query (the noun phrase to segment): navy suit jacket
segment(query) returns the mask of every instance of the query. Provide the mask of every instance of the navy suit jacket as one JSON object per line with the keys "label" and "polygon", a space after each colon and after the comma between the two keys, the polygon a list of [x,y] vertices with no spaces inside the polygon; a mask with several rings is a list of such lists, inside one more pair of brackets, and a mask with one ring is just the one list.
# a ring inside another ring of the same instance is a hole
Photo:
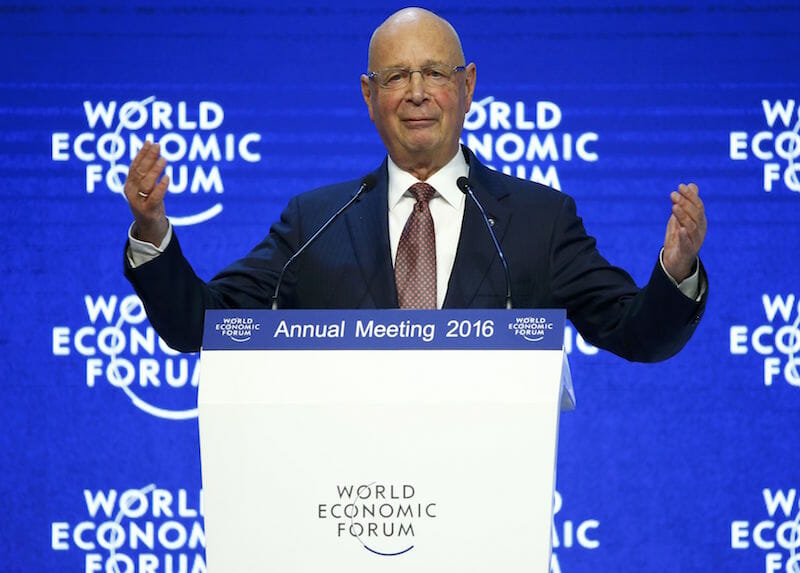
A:
{"label": "navy suit jacket", "polygon": [[[470,184],[492,220],[510,268],[515,308],[566,308],[568,317],[587,341],[633,361],[659,361],[676,353],[688,341],[702,315],[706,299],[696,302],[683,295],[671,282],[657,262],[648,284],[640,290],[625,271],[608,263],[595,248],[595,240],[586,233],[572,198],[548,187],[495,172],[483,165],[467,150]],[[125,273],[145,305],[151,323],[170,346],[186,352],[200,348],[205,308],[269,308],[277,279],[284,262],[358,189],[358,180],[325,187],[293,197],[265,239],[245,257],[226,268],[207,283],[199,279],[183,256],[175,234],[164,253],[134,270],[125,258]],[[279,298],[281,308],[394,308],[398,307],[388,232],[388,178],[386,161],[374,172],[378,182],[318,239],[287,271]],[[478,209],[467,199],[457,252],[444,303],[444,308],[504,308],[506,291],[504,273]]]}

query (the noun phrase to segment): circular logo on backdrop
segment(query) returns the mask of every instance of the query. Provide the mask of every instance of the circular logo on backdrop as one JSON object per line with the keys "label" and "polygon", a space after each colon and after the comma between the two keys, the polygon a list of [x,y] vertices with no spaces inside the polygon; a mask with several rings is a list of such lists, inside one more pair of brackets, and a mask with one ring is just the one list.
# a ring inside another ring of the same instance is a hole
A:
{"label": "circular logo on backdrop", "polygon": [[169,162],[164,173],[170,177],[170,221],[177,226],[195,225],[209,220],[223,211],[221,198],[224,190],[223,170],[236,162],[256,163],[262,159],[257,147],[262,135],[254,132],[240,134],[223,131],[225,113],[222,105],[216,101],[203,100],[191,105],[188,101],[169,102],[152,96],[145,99],[121,102],[114,100],[87,100],[82,103],[88,130],[79,133],[67,132],[52,132],[51,156],[53,161],[64,162],[76,160],[84,164],[86,193],[92,195],[109,192],[123,196],[123,187],[130,164],[146,140],[157,141],[161,144],[161,155]]}
{"label": "circular logo on backdrop", "polygon": [[84,489],[82,493],[84,510],[71,513],[51,523],[50,532],[51,550],[58,552],[82,553],[86,573],[131,573],[135,571],[172,571],[195,572],[206,571],[205,555],[205,537],[202,491],[197,492],[184,489],[169,489],[150,484],[140,489]]}
{"label": "circular logo on backdrop", "polygon": [[[562,573],[559,555],[570,553],[581,552],[585,550],[593,551],[601,547],[600,538],[600,520],[593,518],[581,519],[575,519],[574,508],[572,513],[564,511],[564,499],[557,489],[554,494],[552,537],[552,547],[550,573]],[[584,553],[581,560],[589,566],[590,558]]]}
{"label": "circular logo on backdrop", "polygon": [[767,388],[781,382],[800,389],[800,297],[792,293],[784,295],[764,293],[761,298],[761,305],[764,311],[764,318],[760,324],[739,324],[731,326],[729,332],[730,351],[732,355],[745,355],[752,352],[763,357],[763,383]]}
{"label": "circular logo on backdrop", "polygon": [[761,105],[766,128],[754,133],[743,131],[731,131],[729,135],[729,156],[731,160],[738,161],[747,160],[752,156],[762,162],[762,175],[763,191],[770,192],[781,186],[791,191],[800,193],[800,106],[795,99],[775,100],[762,99]]}
{"label": "circular logo on backdrop", "polygon": [[169,348],[148,323],[143,305],[135,294],[121,298],[116,295],[85,295],[84,302],[87,320],[85,324],[76,328],[67,326],[54,326],[52,333],[52,349],[55,356],[79,355],[85,363],[86,387],[93,391],[110,387],[123,392],[134,406],[152,416],[173,420],[197,418],[197,392],[199,377],[199,355],[185,354]]}
{"label": "circular logo on backdrop", "polygon": [[738,519],[731,521],[730,532],[731,549],[741,551],[760,551],[764,553],[765,573],[800,573],[800,492],[797,488],[781,489],[764,488],[761,493],[766,514],[759,521]]}
{"label": "circular logo on backdrop", "polygon": [[480,100],[474,100],[464,122],[463,142],[480,159],[489,166],[506,174],[544,184],[557,189],[561,189],[557,165],[575,161],[596,162],[600,158],[595,148],[600,136],[596,132],[588,131],[577,133],[565,130],[561,124],[563,115],[561,107],[554,102],[542,100],[534,102],[516,101],[503,101],[491,95]]}

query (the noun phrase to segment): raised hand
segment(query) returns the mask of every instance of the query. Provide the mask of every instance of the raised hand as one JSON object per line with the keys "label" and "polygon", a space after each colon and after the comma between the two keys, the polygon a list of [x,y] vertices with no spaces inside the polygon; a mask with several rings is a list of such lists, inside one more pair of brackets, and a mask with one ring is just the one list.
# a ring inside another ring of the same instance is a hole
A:
{"label": "raised hand", "polygon": [[134,236],[138,239],[159,247],[167,232],[169,224],[166,217],[164,205],[164,197],[169,184],[169,176],[165,175],[159,179],[166,165],[166,160],[159,156],[160,150],[159,144],[146,141],[130,166],[127,178],[124,187],[124,192],[135,220]]}
{"label": "raised hand", "polygon": [[664,244],[663,262],[666,270],[676,281],[681,282],[692,274],[697,256],[706,234],[707,224],[703,203],[699,197],[698,188],[693,182],[687,185],[680,183],[678,192],[672,192],[670,196],[672,203],[672,213],[668,221]]}

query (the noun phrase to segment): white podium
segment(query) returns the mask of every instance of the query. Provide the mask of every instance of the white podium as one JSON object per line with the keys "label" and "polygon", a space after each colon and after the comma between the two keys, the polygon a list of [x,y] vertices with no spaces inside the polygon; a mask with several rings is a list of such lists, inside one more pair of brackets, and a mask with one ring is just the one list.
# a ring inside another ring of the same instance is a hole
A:
{"label": "white podium", "polygon": [[560,410],[575,406],[563,344],[564,311],[519,309],[468,311],[211,311],[207,312],[198,400],[208,566],[210,573],[339,571],[344,572],[549,572],[552,512],[559,417]]}

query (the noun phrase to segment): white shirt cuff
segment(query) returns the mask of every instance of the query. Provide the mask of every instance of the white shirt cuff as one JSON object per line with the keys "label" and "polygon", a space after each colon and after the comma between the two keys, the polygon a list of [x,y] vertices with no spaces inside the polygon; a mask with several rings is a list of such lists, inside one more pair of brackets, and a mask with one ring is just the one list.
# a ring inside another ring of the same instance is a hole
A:
{"label": "white shirt cuff", "polygon": [[126,251],[128,262],[132,268],[136,268],[158,257],[168,246],[173,235],[171,222],[168,223],[168,229],[160,245],[156,246],[151,243],[139,240],[134,237],[135,222],[129,227],[128,236],[128,247]]}
{"label": "white shirt cuff", "polygon": [[662,269],[671,282],[687,297],[699,302],[706,290],[705,280],[701,285],[699,269],[700,269],[699,259],[696,258],[695,267],[695,272],[691,275],[679,283],[667,271],[664,265],[663,258],[664,249],[662,248],[659,255],[659,261]]}

